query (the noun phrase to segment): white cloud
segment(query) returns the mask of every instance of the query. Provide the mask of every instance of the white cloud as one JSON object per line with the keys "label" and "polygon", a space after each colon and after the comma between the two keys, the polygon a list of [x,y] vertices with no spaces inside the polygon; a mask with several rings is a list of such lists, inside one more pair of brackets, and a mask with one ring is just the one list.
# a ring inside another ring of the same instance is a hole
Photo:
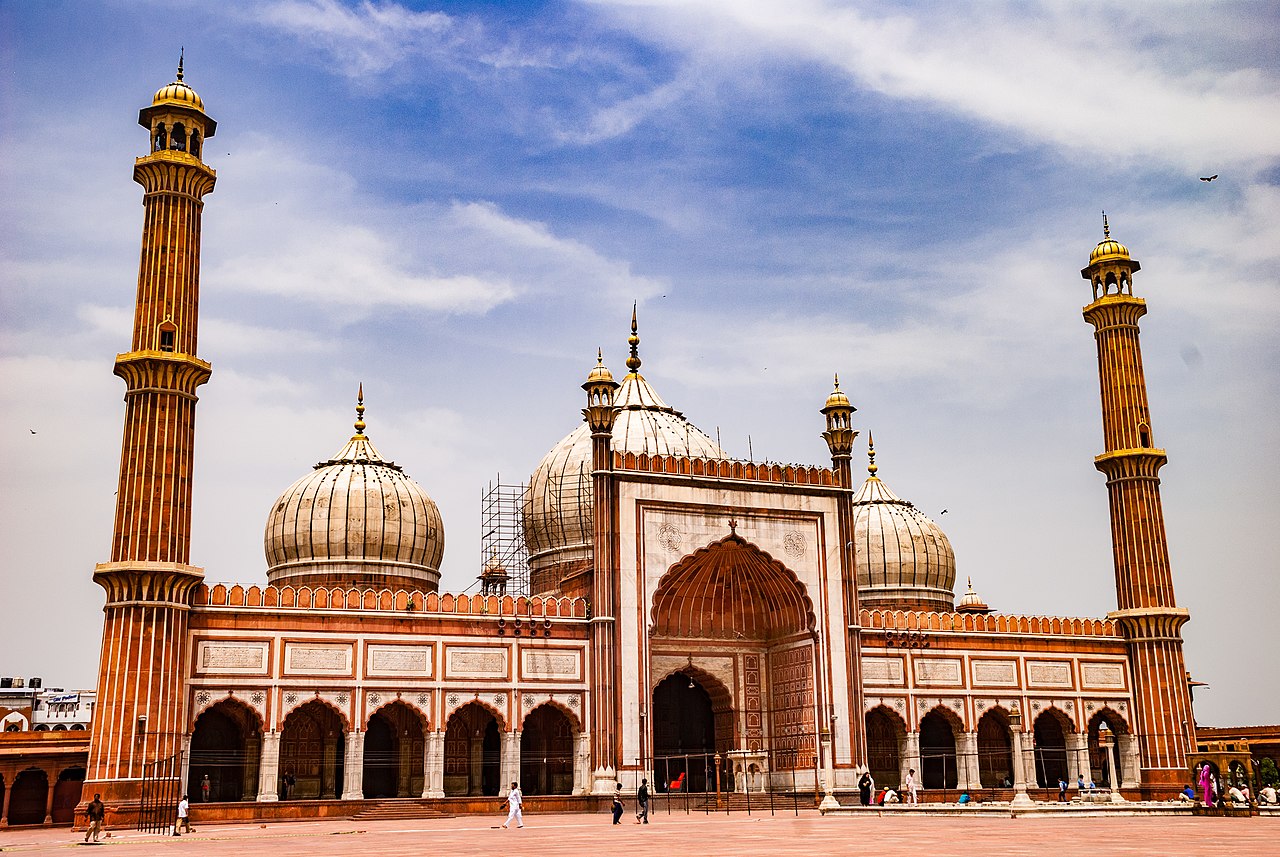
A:
{"label": "white cloud", "polygon": [[604,256],[580,241],[557,236],[545,222],[515,218],[488,201],[402,203],[367,195],[348,174],[283,152],[266,138],[254,137],[236,148],[236,187],[227,189],[217,206],[235,214],[224,218],[212,212],[206,220],[206,289],[275,295],[346,313],[388,306],[448,313],[483,314],[499,305],[528,297],[571,296],[587,292],[643,297],[659,289],[658,281],[633,274],[628,263]]}
{"label": "white cloud", "polygon": [[848,74],[858,85],[891,97],[932,105],[1057,146],[1088,151],[1108,160],[1150,159],[1189,171],[1235,167],[1254,170],[1280,155],[1280,86],[1273,72],[1251,67],[1215,68],[1191,65],[1182,40],[1215,38],[1212,17],[1202,32],[1190,33],[1161,26],[1162,14],[1122,14],[1110,7],[988,3],[969,6],[962,16],[946,5],[885,12],[880,4],[844,4],[806,0],[782,4],[760,0],[596,0],[601,6],[614,7],[622,21],[672,47],[717,63],[755,64],[779,59],[822,63]]}
{"label": "white cloud", "polygon": [[446,44],[457,22],[444,12],[416,12],[394,3],[376,3],[365,0],[353,8],[334,0],[278,0],[255,9],[255,15],[261,23],[292,35],[304,44],[319,47],[334,57],[345,75],[357,77],[383,72],[414,54],[438,50]]}

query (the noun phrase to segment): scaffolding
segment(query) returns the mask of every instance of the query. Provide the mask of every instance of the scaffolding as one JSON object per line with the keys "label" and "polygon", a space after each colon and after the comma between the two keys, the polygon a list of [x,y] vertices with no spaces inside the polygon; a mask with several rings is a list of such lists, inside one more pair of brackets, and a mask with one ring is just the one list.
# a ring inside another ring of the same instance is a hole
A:
{"label": "scaffolding", "polygon": [[482,495],[481,524],[482,543],[481,547],[482,577],[499,568],[505,572],[505,593],[516,596],[529,595],[529,566],[524,534],[524,505],[527,487],[524,483],[512,484],[503,483],[499,474],[496,480],[490,483]]}

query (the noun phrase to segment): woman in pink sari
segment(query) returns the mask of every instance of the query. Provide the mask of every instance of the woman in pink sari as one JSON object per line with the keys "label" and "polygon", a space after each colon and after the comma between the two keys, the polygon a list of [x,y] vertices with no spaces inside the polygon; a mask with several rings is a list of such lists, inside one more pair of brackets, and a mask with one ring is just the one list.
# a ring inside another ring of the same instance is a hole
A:
{"label": "woman in pink sari", "polygon": [[1205,762],[1201,767],[1199,774],[1198,782],[1203,798],[1203,805],[1207,807],[1213,806],[1212,783],[1212,777],[1210,766]]}

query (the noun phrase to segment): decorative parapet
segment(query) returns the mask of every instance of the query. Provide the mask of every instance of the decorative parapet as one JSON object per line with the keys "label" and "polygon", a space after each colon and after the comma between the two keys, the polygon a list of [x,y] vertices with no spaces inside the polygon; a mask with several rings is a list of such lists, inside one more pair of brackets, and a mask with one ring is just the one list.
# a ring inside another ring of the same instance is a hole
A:
{"label": "decorative parapet", "polygon": [[628,453],[614,451],[614,470],[689,476],[704,476],[712,478],[799,485],[836,486],[834,472],[829,468],[808,465],[761,463],[730,459],[711,459]]}
{"label": "decorative parapet", "polygon": [[530,598],[509,596],[425,593],[420,591],[335,587],[250,586],[219,584],[202,584],[195,590],[192,604],[196,607],[234,607],[238,608],[330,610],[412,613],[416,614],[450,616],[537,617],[541,618],[586,619],[589,613],[587,600],[579,598],[540,596]]}
{"label": "decorative parapet", "polygon": [[1005,614],[970,614],[891,610],[864,610],[859,611],[859,621],[863,631],[898,630],[954,632],[967,632],[1011,634],[1123,637],[1117,623],[1110,619],[1011,615]]}

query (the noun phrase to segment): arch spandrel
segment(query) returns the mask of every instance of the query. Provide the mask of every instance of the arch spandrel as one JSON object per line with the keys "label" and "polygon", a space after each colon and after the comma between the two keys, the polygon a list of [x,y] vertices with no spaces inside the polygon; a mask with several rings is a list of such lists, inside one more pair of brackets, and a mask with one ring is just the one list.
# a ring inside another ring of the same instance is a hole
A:
{"label": "arch spandrel", "polygon": [[547,694],[522,694],[522,700],[527,703],[532,701],[532,705],[527,705],[520,717],[519,729],[523,730],[525,721],[541,708],[550,707],[555,709],[566,716],[575,734],[581,734],[584,730],[580,712],[563,699]]}
{"label": "arch spandrel", "polygon": [[473,692],[472,694],[456,693],[450,693],[445,699],[445,709],[440,724],[442,728],[447,729],[450,719],[461,710],[473,703],[491,714],[495,719],[501,732],[510,731],[509,720],[504,710],[506,706],[506,694],[496,694],[504,700],[500,703],[495,702],[493,692],[488,694]]}
{"label": "arch spandrel", "polygon": [[252,722],[256,723],[256,729],[261,732],[266,730],[265,693],[256,691],[247,696],[237,696],[234,690],[211,691],[201,690],[194,694],[190,711],[189,731],[194,730],[195,724],[202,713],[225,703],[230,703],[244,710]]}
{"label": "arch spandrel", "polygon": [[347,695],[341,693],[337,694],[317,692],[310,694],[299,692],[285,692],[282,696],[282,703],[279,708],[278,723],[278,728],[282,730],[291,714],[310,703],[315,702],[320,704],[336,713],[340,719],[344,732],[350,732],[354,730],[351,717],[343,700]]}
{"label": "arch spandrel", "polygon": [[804,585],[790,568],[735,533],[694,551],[673,564],[661,577],[652,598],[650,613],[650,633],[657,636],[732,639],[771,639],[802,632],[813,634],[817,627],[812,601]]}

